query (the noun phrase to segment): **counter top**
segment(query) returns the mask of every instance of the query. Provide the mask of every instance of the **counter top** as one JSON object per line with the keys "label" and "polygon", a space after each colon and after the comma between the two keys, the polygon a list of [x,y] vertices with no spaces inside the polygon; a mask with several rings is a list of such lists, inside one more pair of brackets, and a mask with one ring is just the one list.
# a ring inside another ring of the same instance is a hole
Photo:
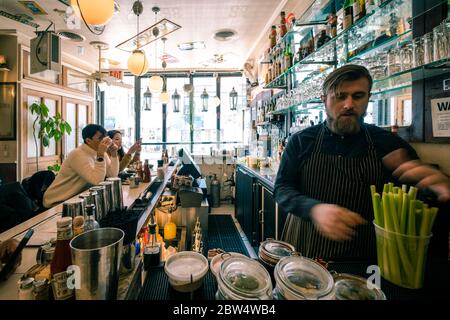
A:
{"label": "counter top", "polygon": [[[18,299],[17,283],[24,273],[28,271],[32,266],[36,264],[36,256],[39,246],[53,238],[56,238],[56,220],[61,216],[62,210],[62,203],[0,234],[0,242],[12,238],[16,238],[20,240],[26,231],[32,227],[35,231],[29,242],[22,252],[22,260],[21,264],[9,278],[8,280],[0,283],[0,300],[13,300]],[[137,233],[149,217],[165,187],[173,172],[175,171],[177,163],[174,166],[168,167],[163,181],[158,181],[153,174],[152,179],[150,183],[140,183],[138,187],[130,189],[128,185],[122,185],[123,201],[123,205],[127,207],[131,206],[141,193],[148,189],[154,183],[159,182],[158,187],[151,200],[146,206],[140,217],[138,224]],[[124,299],[129,293],[125,289],[130,287],[129,284],[135,277],[136,271],[139,269],[136,267],[132,272],[126,275],[120,275],[119,288],[126,288],[118,291],[118,299]],[[78,199],[77,195],[70,199]]]}
{"label": "counter top", "polygon": [[262,184],[272,192],[273,192],[276,178],[277,172],[272,169],[273,168],[267,167],[257,169],[249,167],[247,164],[243,163],[237,163],[237,166],[242,168],[244,170],[256,177]]}

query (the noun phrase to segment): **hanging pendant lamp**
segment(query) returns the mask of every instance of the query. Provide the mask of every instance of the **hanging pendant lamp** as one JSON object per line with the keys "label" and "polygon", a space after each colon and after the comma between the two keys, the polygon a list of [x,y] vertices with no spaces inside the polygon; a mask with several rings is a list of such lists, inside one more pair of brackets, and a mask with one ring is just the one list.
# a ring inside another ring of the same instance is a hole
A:
{"label": "hanging pendant lamp", "polygon": [[180,95],[177,91],[177,89],[175,89],[173,96],[172,94],[173,106],[173,112],[176,113],[180,111],[179,108],[180,99]]}
{"label": "hanging pendant lamp", "polygon": [[235,111],[237,108],[237,99],[238,95],[234,87],[233,86],[232,90],[229,95],[230,103],[230,109],[231,111]]}
{"label": "hanging pendant lamp", "polygon": [[[128,68],[131,73],[136,76],[141,76],[145,74],[148,70],[149,66],[148,60],[146,56],[144,51],[139,49],[139,36],[137,42],[137,49],[133,51],[127,62]],[[143,6],[140,0],[134,2],[133,7],[133,11],[137,18],[137,34],[139,34],[139,17],[143,11]]]}
{"label": "hanging pendant lamp", "polygon": [[[149,86],[151,91],[154,92],[161,92],[164,84],[163,80],[158,74],[154,74],[150,79]],[[157,21],[157,15],[161,8],[157,7],[153,7],[152,10],[155,14],[155,25]],[[157,27],[153,28],[152,32],[155,38],[157,38],[159,34],[159,29],[160,28]],[[155,40],[155,72],[157,68],[157,62],[156,64],[157,58],[157,40]]]}
{"label": "hanging pendant lamp", "polygon": [[207,92],[205,87],[204,90],[202,94],[200,96],[202,103],[202,112],[207,112],[208,110],[208,102],[209,96]]}

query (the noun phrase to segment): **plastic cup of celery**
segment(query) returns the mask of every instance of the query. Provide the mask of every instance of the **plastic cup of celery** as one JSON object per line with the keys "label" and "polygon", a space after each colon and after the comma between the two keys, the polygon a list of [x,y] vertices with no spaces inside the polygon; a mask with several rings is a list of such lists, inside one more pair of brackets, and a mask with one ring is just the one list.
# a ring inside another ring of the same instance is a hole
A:
{"label": "plastic cup of celery", "polygon": [[394,232],[384,229],[374,223],[376,235],[377,255],[378,267],[379,265],[382,277],[396,285],[411,289],[418,289],[423,287],[426,260],[427,260],[428,247],[432,234],[425,236],[413,236]]}

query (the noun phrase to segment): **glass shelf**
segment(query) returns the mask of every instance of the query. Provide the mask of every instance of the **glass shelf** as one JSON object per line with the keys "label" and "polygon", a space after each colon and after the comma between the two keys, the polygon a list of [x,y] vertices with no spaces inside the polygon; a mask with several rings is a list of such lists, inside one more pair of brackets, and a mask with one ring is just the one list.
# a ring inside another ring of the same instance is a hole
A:
{"label": "glass shelf", "polygon": [[376,83],[396,78],[406,74],[411,74],[411,80],[421,80],[440,75],[446,73],[450,72],[450,58],[446,58],[434,62],[417,67],[410,69],[398,72],[380,79],[374,79],[373,83]]}
{"label": "glass shelf", "polygon": [[412,30],[410,29],[401,34],[388,38],[384,41],[381,41],[375,45],[360,52],[348,58],[347,62],[351,62],[361,58],[369,54],[373,54],[377,51],[380,51],[389,47],[392,47],[396,45],[401,46],[407,43],[411,43],[412,37]]}

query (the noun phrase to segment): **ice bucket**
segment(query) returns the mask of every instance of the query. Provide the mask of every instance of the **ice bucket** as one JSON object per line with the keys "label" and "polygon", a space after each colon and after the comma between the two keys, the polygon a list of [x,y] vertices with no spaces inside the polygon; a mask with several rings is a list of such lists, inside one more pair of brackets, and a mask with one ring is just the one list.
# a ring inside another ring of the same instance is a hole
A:
{"label": "ice bucket", "polygon": [[72,239],[70,243],[72,258],[72,263],[79,268],[78,287],[77,284],[77,274],[75,274],[75,295],[77,300],[115,300],[117,296],[120,262],[124,233],[122,230],[114,228],[100,228],[83,233]]}

